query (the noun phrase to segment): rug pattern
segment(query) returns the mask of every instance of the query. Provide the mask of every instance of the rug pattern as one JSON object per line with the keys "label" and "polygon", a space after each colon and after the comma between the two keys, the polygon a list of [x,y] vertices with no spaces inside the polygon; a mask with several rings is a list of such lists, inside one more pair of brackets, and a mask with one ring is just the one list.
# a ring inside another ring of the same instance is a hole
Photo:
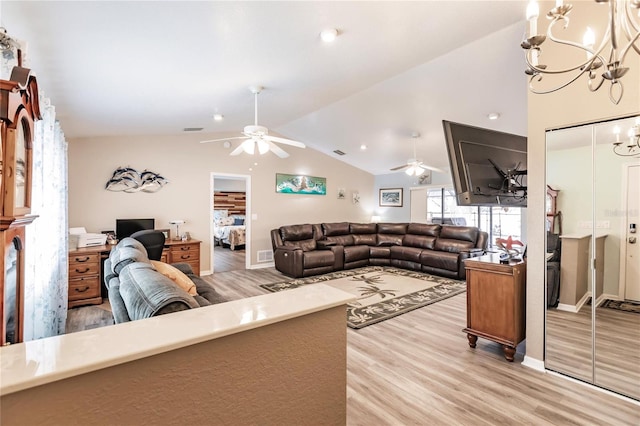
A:
{"label": "rug pattern", "polygon": [[[360,284],[355,295],[359,299],[347,305],[347,323],[350,328],[359,329],[451,297],[466,291],[466,282],[437,276],[429,274],[390,267],[370,266],[366,267],[303,278],[277,283],[259,285],[264,289],[274,292],[296,288],[306,285],[321,283],[346,278]],[[387,277],[407,277],[421,281],[419,290],[399,295],[393,284],[393,278],[387,282],[383,280]],[[376,303],[366,304],[361,301],[375,295],[380,301]]]}
{"label": "rug pattern", "polygon": [[602,303],[601,307],[636,313],[640,314],[640,303],[631,301],[624,301],[607,299],[606,301]]}

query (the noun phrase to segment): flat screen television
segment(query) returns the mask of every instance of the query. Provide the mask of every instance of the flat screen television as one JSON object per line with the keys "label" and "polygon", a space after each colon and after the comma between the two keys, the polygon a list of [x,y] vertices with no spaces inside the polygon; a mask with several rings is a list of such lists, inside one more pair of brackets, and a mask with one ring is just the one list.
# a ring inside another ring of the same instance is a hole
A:
{"label": "flat screen television", "polygon": [[502,206],[527,207],[527,137],[470,126],[443,120],[443,124],[453,182],[458,205],[481,206]]}
{"label": "flat screen television", "polygon": [[120,240],[130,236],[137,231],[151,229],[155,229],[155,219],[116,219],[116,237]]}

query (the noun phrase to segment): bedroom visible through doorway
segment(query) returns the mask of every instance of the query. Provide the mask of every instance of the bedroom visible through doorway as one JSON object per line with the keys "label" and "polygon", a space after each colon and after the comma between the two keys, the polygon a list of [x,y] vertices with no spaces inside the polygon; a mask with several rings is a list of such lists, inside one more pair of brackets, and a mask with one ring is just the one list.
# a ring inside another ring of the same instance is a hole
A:
{"label": "bedroom visible through doorway", "polygon": [[249,210],[250,200],[250,177],[246,175],[237,175],[218,173],[212,173],[211,180],[211,198],[212,202],[210,234],[211,252],[211,264],[214,273],[238,270],[243,270],[247,268],[247,259],[250,231],[250,214]]}

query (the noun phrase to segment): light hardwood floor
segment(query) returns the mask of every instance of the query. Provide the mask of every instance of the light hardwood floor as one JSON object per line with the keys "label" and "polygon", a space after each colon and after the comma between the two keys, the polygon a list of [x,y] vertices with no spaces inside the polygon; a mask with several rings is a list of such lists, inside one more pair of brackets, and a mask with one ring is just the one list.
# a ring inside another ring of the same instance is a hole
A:
{"label": "light hardwood floor", "polygon": [[246,252],[244,248],[233,250],[220,246],[215,246],[214,251],[214,272],[217,273],[239,270],[244,270],[246,266]]}
{"label": "light hardwood floor", "polygon": [[[466,324],[466,295],[462,294],[360,330],[348,329],[347,374],[347,424],[352,426],[417,425],[640,425],[640,406],[630,402],[554,375],[539,372],[522,366],[524,344],[519,346],[514,363],[506,362],[499,345],[479,338],[476,350],[469,348],[463,329]],[[203,277],[230,300],[266,294],[258,285],[290,280],[273,268],[255,270],[237,270]]]}

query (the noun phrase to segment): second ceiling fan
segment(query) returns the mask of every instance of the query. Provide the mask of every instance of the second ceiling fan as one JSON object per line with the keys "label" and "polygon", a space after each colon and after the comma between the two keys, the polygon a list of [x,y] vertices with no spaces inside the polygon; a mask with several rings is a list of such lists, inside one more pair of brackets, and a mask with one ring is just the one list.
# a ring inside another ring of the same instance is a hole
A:
{"label": "second ceiling fan", "polygon": [[264,88],[261,86],[250,86],[249,89],[254,95],[255,99],[255,118],[254,125],[249,125],[245,126],[242,132],[243,136],[203,141],[199,143],[206,143],[239,139],[245,140],[229,154],[233,156],[241,154],[243,152],[250,154],[254,154],[257,149],[260,154],[264,154],[270,151],[281,158],[285,158],[290,155],[276,144],[277,143],[288,145],[300,148],[306,148],[304,143],[284,138],[269,135],[267,128],[258,124],[258,95]]}
{"label": "second ceiling fan", "polygon": [[410,135],[413,140],[413,158],[409,159],[406,164],[396,167],[389,169],[392,171],[397,171],[405,169],[405,173],[410,176],[419,176],[423,174],[426,170],[429,170],[443,173],[443,170],[435,167],[424,164],[421,160],[417,158],[416,153],[416,139],[420,137],[420,132],[414,132]]}

